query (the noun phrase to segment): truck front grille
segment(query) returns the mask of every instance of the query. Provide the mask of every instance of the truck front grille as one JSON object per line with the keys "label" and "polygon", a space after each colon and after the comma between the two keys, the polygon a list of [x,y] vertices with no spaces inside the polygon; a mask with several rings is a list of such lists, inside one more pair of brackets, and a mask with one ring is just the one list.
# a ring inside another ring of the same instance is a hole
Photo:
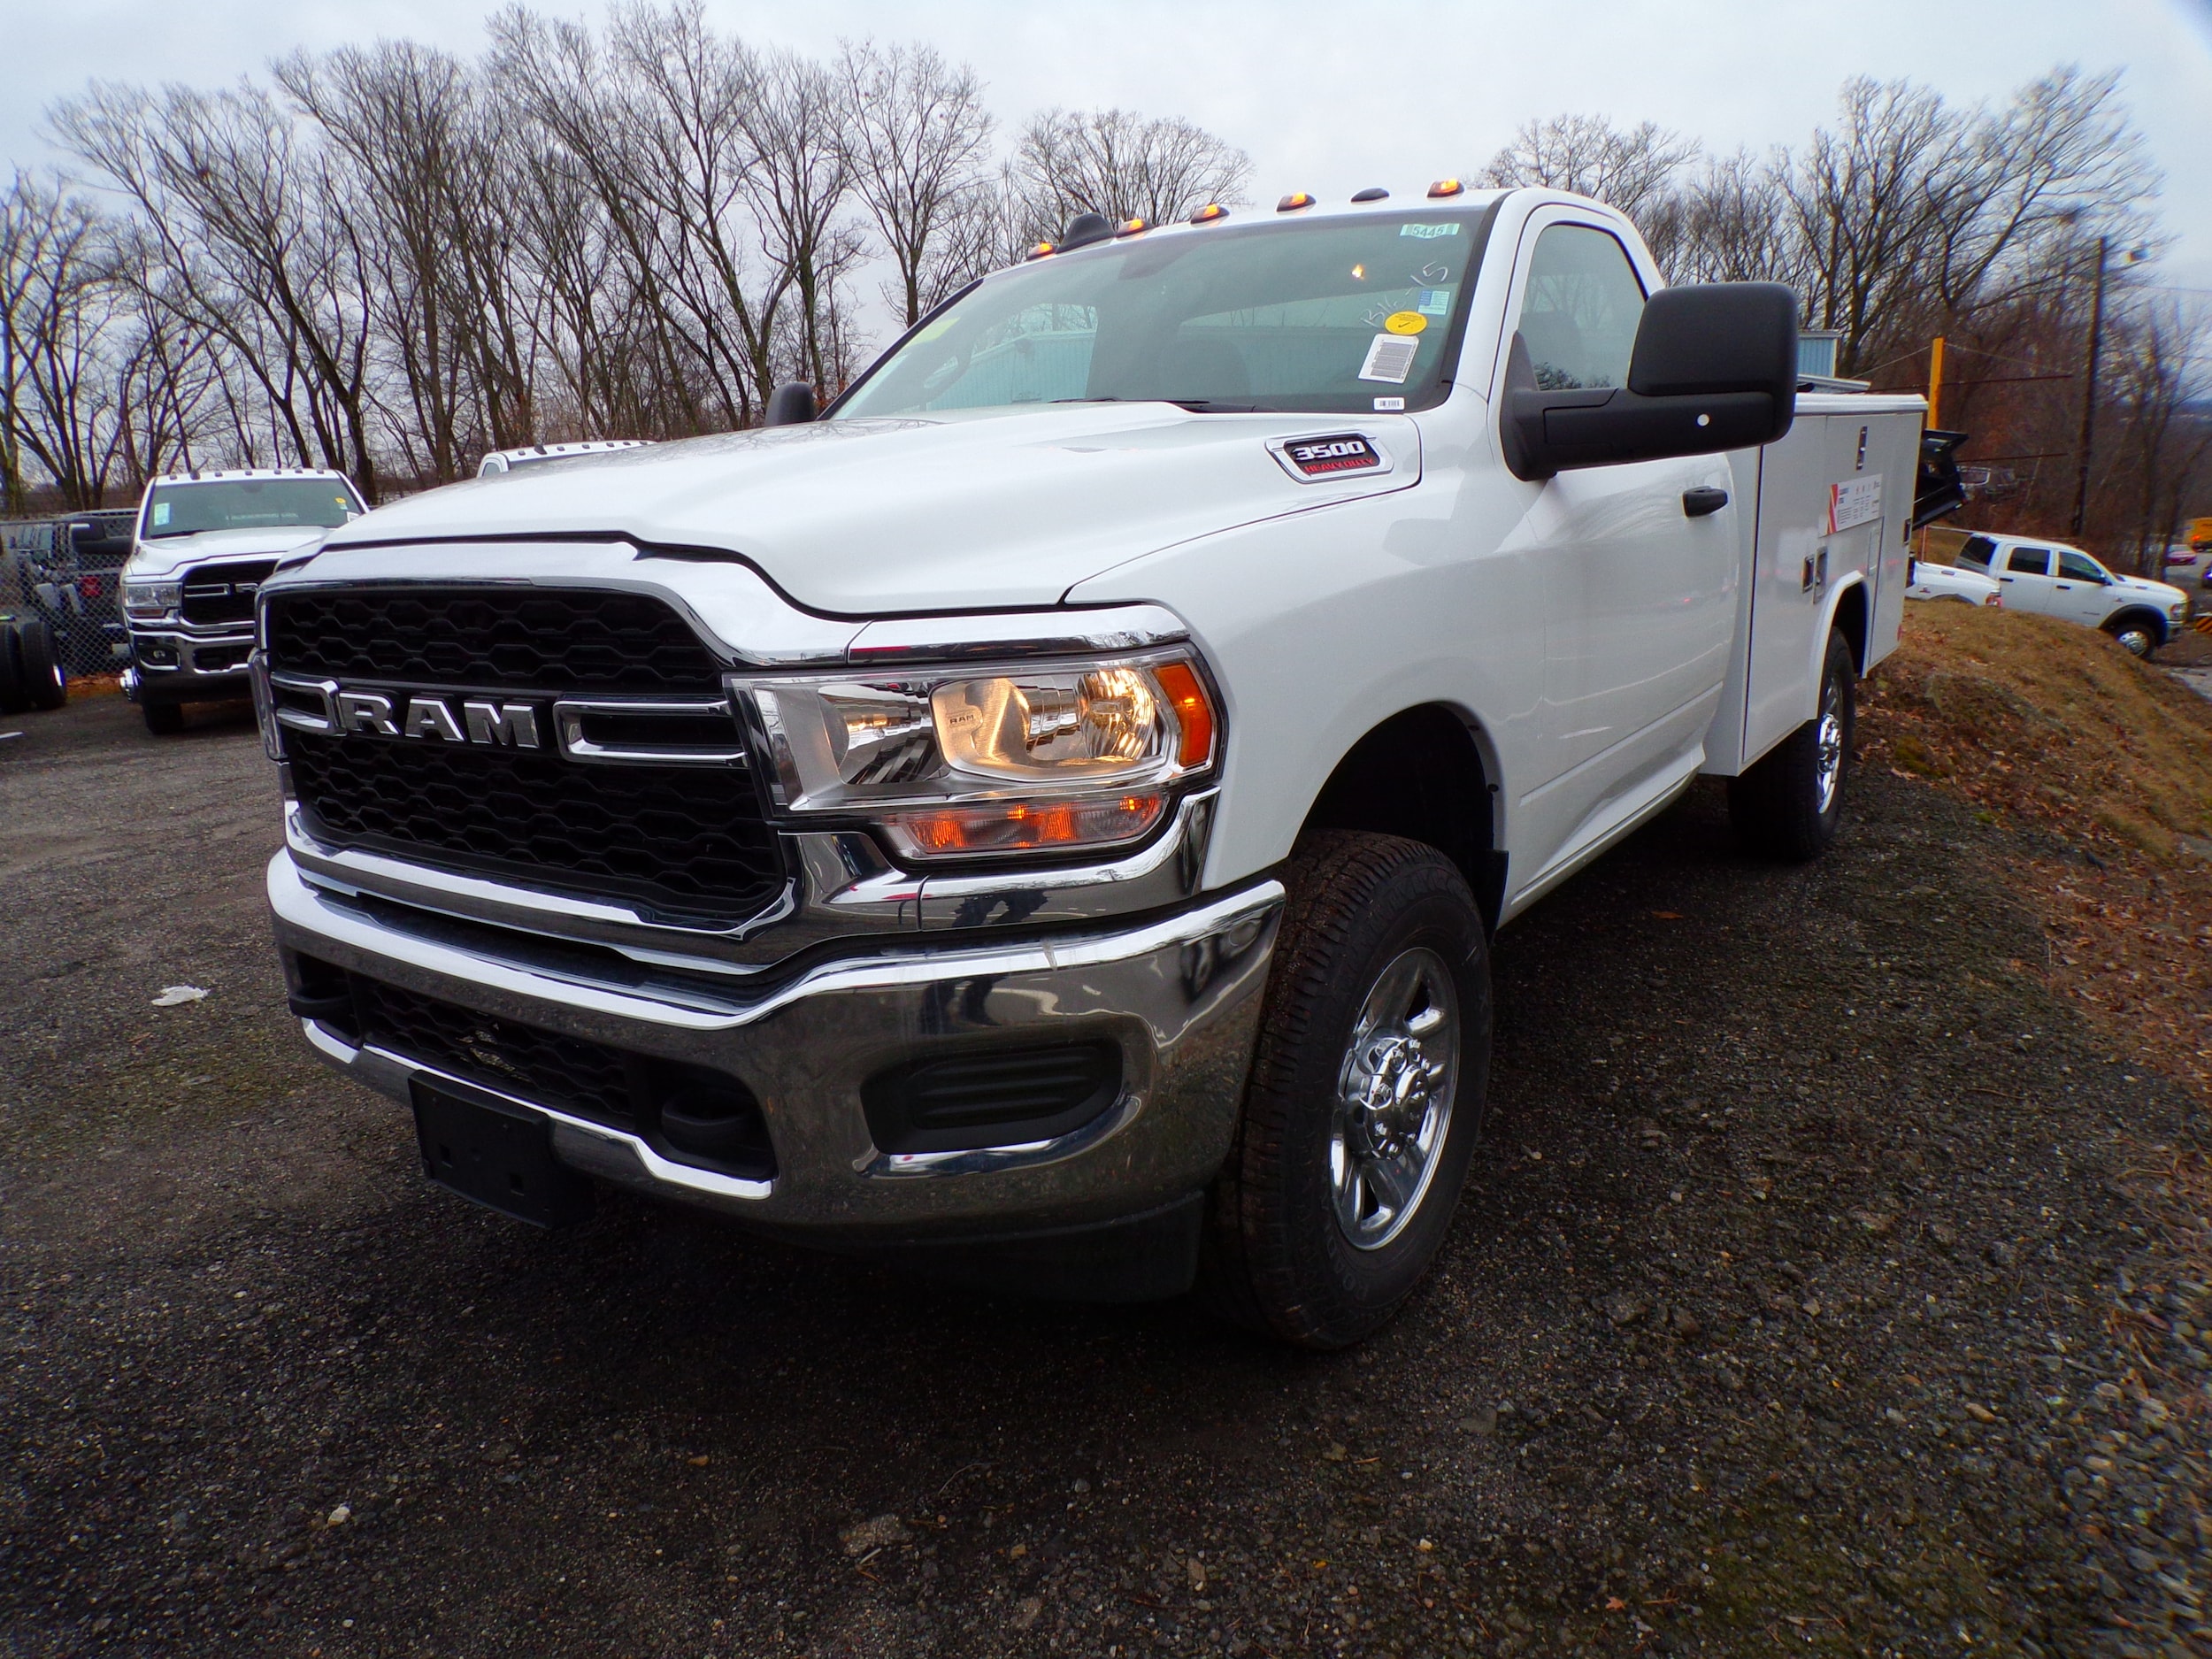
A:
{"label": "truck front grille", "polygon": [[275,560],[265,560],[205,565],[187,569],[182,578],[180,614],[185,623],[206,626],[251,621],[258,587],[273,572]]}
{"label": "truck front grille", "polygon": [[593,764],[568,759],[553,748],[545,707],[562,695],[718,694],[723,667],[675,608],[651,595],[610,590],[396,585],[271,592],[264,614],[270,669],[406,698],[413,687],[530,695],[547,748],[533,752],[465,743],[286,730],[285,746],[308,829],[325,841],[557,891],[631,903],[663,918],[726,920],[757,917],[782,891],[780,845],[742,768],[676,764]]}
{"label": "truck front grille", "polygon": [[764,820],[749,774],[738,768],[580,764],[551,754],[361,736],[337,738],[288,730],[284,739],[296,793],[311,833],[323,841],[605,900],[626,901],[668,918],[741,919],[759,914],[780,892],[784,877],[776,834]]}
{"label": "truck front grille", "polygon": [[509,588],[395,587],[296,590],[272,594],[266,613],[268,649],[272,668],[320,678],[515,690],[654,694],[719,691],[721,669],[711,652],[670,604],[647,595],[613,591]]}

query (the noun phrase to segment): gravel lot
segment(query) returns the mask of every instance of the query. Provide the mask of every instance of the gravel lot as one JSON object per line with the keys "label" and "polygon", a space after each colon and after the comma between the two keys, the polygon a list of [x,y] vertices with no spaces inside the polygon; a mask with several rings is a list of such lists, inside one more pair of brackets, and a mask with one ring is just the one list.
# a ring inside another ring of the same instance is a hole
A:
{"label": "gravel lot", "polygon": [[[1733,854],[1709,788],[1505,933],[1497,950],[1501,1036],[1486,1149],[1443,1265],[1394,1328],[1359,1354],[1318,1358],[1258,1347],[1180,1305],[1116,1310],[987,1302],[751,1240],[709,1218],[611,1195],[584,1229],[551,1237],[484,1215],[422,1181],[402,1113],[315,1067],[285,1014],[258,893],[277,799],[250,722],[227,716],[158,741],[111,697],[24,719],[0,757],[0,1402],[12,1466],[0,1490],[0,1647],[11,1654],[687,1655],[1844,1653],[2189,1654],[2208,1652],[2207,1379],[2201,1110],[2046,994],[2042,928],[2005,891],[2006,834],[1924,785],[1869,775],[1837,855],[1810,871],[1750,866]],[[150,1005],[177,983],[207,988],[204,1002]]]}

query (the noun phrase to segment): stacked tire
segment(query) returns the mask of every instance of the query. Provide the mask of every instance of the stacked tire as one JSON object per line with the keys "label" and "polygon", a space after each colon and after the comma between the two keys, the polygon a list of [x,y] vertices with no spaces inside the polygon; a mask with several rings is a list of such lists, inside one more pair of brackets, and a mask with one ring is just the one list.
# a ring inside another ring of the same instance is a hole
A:
{"label": "stacked tire", "polygon": [[47,710],[61,708],[67,699],[66,677],[51,629],[44,621],[35,618],[0,621],[0,714],[16,714],[34,710]]}

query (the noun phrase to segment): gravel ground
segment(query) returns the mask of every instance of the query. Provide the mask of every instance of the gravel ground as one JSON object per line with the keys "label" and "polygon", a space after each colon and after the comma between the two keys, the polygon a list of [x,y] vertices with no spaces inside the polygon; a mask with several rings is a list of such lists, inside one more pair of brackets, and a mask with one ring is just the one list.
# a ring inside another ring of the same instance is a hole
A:
{"label": "gravel ground", "polygon": [[[1391,1330],[1357,1354],[1317,1358],[1256,1345],[1179,1304],[1122,1310],[989,1302],[755,1240],[704,1217],[611,1195],[583,1229],[542,1236],[426,1187],[400,1112],[319,1071],[286,1018],[258,895],[277,802],[250,725],[227,717],[159,741],[111,698],[27,719],[0,762],[0,1399],[12,1466],[0,1487],[0,1647],[11,1654],[566,1655],[1755,1653],[2171,1655],[2208,1652],[2207,1381],[2202,1110],[2046,994],[2041,927],[2006,891],[2007,834],[1922,784],[1870,775],[1835,856],[1809,871],[1746,864],[1707,787],[1500,939],[1498,1053],[1486,1150],[1442,1265]],[[152,1007],[173,984],[205,987],[205,1000]]]}

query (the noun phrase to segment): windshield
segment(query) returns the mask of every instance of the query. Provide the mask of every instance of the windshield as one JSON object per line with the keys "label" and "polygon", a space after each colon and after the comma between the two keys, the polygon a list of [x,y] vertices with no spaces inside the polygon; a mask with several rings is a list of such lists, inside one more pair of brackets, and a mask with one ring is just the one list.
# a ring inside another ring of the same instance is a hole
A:
{"label": "windshield", "polygon": [[150,494],[141,532],[142,539],[150,541],[216,530],[300,526],[338,527],[365,511],[349,484],[341,480],[322,478],[211,480],[158,485]]}
{"label": "windshield", "polygon": [[833,411],[840,418],[1054,403],[1164,400],[1201,411],[1362,411],[1425,408],[1440,401],[1490,220],[1486,211],[1464,210],[1178,231],[1051,257],[984,281],[922,327],[870,371]]}

